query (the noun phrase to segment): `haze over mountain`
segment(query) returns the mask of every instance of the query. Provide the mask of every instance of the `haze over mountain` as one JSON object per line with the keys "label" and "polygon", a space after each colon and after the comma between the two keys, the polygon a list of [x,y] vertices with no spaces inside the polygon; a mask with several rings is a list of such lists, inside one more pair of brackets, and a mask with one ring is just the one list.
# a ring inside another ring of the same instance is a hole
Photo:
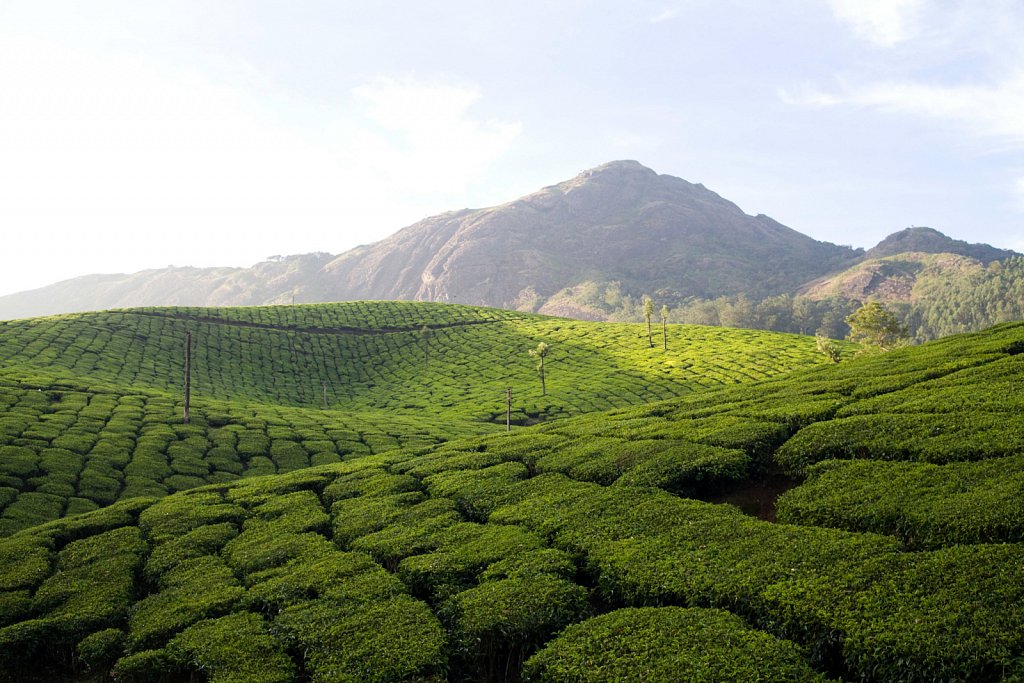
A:
{"label": "haze over mountain", "polygon": [[368,299],[446,301],[596,318],[602,314],[575,303],[573,294],[584,286],[615,284],[625,294],[660,293],[670,299],[744,294],[753,298],[794,292],[808,283],[835,274],[864,261],[907,251],[960,254],[986,262],[1014,254],[984,245],[970,245],[927,228],[912,228],[896,233],[868,252],[817,241],[762,215],[752,216],[702,185],[655,172],[635,161],[614,161],[583,172],[573,178],[502,205],[483,209],[454,211],[427,218],[373,244],[361,246],[337,256],[320,253],[273,258],[249,268],[165,268],[124,275],[91,275],[0,298],[0,318],[8,319],[67,312],[148,305],[247,305]]}

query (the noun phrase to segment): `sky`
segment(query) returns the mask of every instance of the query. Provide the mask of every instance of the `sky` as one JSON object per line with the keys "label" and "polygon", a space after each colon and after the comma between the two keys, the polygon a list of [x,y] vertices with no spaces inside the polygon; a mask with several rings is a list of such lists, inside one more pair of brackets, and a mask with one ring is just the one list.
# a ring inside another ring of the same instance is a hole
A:
{"label": "sky", "polygon": [[956,238],[1024,251],[1024,4],[1018,0],[523,0],[377,0],[0,0],[0,296],[91,273],[131,272],[168,266],[249,266],[270,256],[322,251],[336,253],[383,238],[422,218],[450,210],[498,205],[613,159],[635,159],[656,171],[706,185],[750,214],[764,214],[817,239],[865,248],[908,226],[930,226]]}

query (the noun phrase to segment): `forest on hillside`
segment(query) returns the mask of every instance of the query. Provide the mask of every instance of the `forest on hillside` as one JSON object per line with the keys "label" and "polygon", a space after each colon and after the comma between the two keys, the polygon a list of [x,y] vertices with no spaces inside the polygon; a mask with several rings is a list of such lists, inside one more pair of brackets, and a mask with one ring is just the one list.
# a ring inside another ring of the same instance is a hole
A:
{"label": "forest on hillside", "polygon": [[[996,324],[1024,318],[1024,257],[1014,257],[965,273],[955,278],[918,278],[909,302],[887,302],[887,306],[909,330],[913,342],[919,343],[958,333],[977,331]],[[668,322],[766,330],[804,334],[819,334],[832,338],[844,338],[850,331],[845,319],[862,305],[864,301],[838,296],[816,300],[808,297],[785,294],[754,300],[742,294],[711,299],[681,298],[664,289],[651,295],[657,306],[669,305]],[[576,299],[581,303],[605,310],[612,321],[639,321],[644,320],[642,298],[623,294],[618,286],[613,283],[605,287],[581,288]]]}

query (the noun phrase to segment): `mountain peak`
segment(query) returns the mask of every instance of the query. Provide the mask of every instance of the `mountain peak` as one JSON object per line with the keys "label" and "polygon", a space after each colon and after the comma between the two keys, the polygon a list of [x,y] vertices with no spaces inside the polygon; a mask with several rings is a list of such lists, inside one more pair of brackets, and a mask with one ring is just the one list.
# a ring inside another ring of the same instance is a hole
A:
{"label": "mountain peak", "polygon": [[633,172],[639,171],[650,174],[654,174],[656,172],[635,160],[614,160],[599,165],[582,173],[583,174],[594,174],[607,171],[620,172],[624,171]]}
{"label": "mountain peak", "polygon": [[951,253],[974,258],[986,264],[995,260],[1001,260],[1016,255],[1013,251],[999,249],[986,244],[973,244],[951,238],[939,231],[929,227],[919,226],[911,226],[888,236],[873,248],[866,252],[865,259],[875,259],[906,252],[937,253]]}
{"label": "mountain peak", "polygon": [[[148,275],[145,288],[138,277],[106,286],[105,291],[75,292],[85,301],[76,309],[133,305],[184,304],[202,305],[247,304],[296,300],[393,299],[431,300],[537,310],[558,293],[574,287],[599,288],[611,283],[626,296],[660,292],[677,300],[692,296],[710,298],[742,292],[753,297],[788,292],[801,283],[846,266],[859,255],[849,249],[821,243],[765,217],[753,217],[708,188],[671,175],[660,174],[634,160],[614,160],[581,172],[575,177],[498,206],[450,212],[421,220],[376,243],[358,247],[325,263],[318,259],[307,268],[293,269],[283,260],[240,273],[198,274],[188,288],[180,284],[181,275],[167,272]],[[154,293],[153,299],[126,298],[125,291]],[[156,298],[158,291],[181,293],[174,301]],[[49,292],[40,290],[34,297],[50,301]]]}

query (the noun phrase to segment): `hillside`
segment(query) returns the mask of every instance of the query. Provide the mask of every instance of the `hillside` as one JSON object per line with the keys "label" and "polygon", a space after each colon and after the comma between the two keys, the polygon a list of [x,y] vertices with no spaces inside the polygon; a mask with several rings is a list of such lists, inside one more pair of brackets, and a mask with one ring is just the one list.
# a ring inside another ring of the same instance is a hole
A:
{"label": "hillside", "polygon": [[633,293],[669,288],[694,297],[745,292],[761,295],[779,293],[854,258],[852,250],[816,241],[763,216],[747,216],[735,205],[706,188],[666,175],[661,175],[635,162],[619,161],[588,170],[571,179],[496,208],[451,213],[421,221],[376,244],[342,255],[324,269],[343,292],[352,292],[359,298],[413,299],[481,304],[510,308],[537,307],[562,289],[594,278],[618,282]]}
{"label": "hillside", "polygon": [[1006,259],[1020,255],[1013,251],[995,248],[986,244],[973,244],[951,238],[934,229],[926,227],[910,227],[890,235],[877,245],[866,252],[864,256],[867,259],[876,259],[906,253],[953,254],[971,258],[987,265],[993,261]]}
{"label": "hillside", "polygon": [[[136,680],[201,672],[212,681],[372,680],[377,681],[513,681],[618,680],[1011,681],[1024,675],[1024,530],[1020,498],[1024,426],[1015,390],[1024,373],[1024,323],[834,365],[821,365],[759,382],[691,392],[667,401],[562,419],[506,434],[472,436],[433,446],[392,450],[274,476],[239,479],[154,499],[136,499],[32,528],[0,541],[0,675],[15,680],[72,670]],[[770,506],[753,509],[763,520],[713,501],[748,500],[776,468],[806,481],[779,498],[775,524]],[[30,461],[23,476],[46,479]]]}
{"label": "hillside", "polygon": [[[709,297],[742,293],[756,297],[791,291],[802,283],[855,262],[862,252],[813,240],[763,215],[751,216],[704,186],[655,172],[634,161],[616,161],[583,172],[577,177],[496,207],[451,212],[420,221],[379,242],[334,257],[323,253],[274,258],[249,268],[166,268],[125,275],[96,275],[77,278],[35,290],[0,297],[0,320],[90,310],[155,305],[248,305],[355,300],[414,300],[450,302],[537,311],[554,295],[587,282],[618,283],[631,296],[665,290],[677,297]],[[567,308],[563,305],[544,312],[579,314],[575,309]]]}
{"label": "hillside", "polygon": [[292,303],[293,292],[309,287],[309,281],[315,281],[321,268],[335,257],[324,252],[275,258],[247,268],[220,268],[170,267],[127,274],[97,274],[70,279],[37,289],[0,297],[0,319],[16,319],[66,313],[152,305],[172,306],[182,305],[237,306]]}
{"label": "hillside", "polygon": [[[0,323],[0,507],[0,534],[137,495],[161,495],[207,483],[291,470],[394,449],[426,447],[461,436],[505,431],[507,388],[513,388],[513,423],[519,425],[678,396],[725,384],[754,381],[824,362],[810,338],[772,333],[670,325],[667,351],[659,329],[652,349],[641,325],[602,325],[499,310],[426,303],[360,302],[347,304],[211,309],[135,309]],[[181,425],[184,341],[187,330],[193,334],[191,425]],[[549,345],[544,396],[529,350],[543,341]]]}
{"label": "hillside", "polygon": [[951,253],[902,252],[895,255],[870,258],[842,272],[821,278],[805,285],[798,290],[798,295],[817,301],[837,296],[858,301],[876,300],[888,303],[911,303],[925,297],[930,284],[933,289],[937,283],[948,283],[975,277],[984,271],[984,265],[975,258]]}

